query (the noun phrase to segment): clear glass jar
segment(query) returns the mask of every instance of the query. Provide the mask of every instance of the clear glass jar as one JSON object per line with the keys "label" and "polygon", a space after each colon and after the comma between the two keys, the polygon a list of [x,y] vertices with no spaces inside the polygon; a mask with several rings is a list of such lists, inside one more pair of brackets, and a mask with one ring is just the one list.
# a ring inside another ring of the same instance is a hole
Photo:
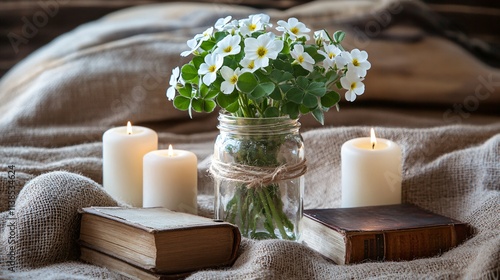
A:
{"label": "clear glass jar", "polygon": [[299,226],[303,210],[304,174],[306,170],[303,141],[299,132],[300,124],[297,119],[291,119],[287,117],[265,118],[250,118],[234,117],[221,113],[219,117],[219,129],[220,133],[216,139],[211,169],[215,179],[215,218],[238,225],[242,236],[255,239],[269,239],[274,238],[290,240],[298,240],[300,231]]}

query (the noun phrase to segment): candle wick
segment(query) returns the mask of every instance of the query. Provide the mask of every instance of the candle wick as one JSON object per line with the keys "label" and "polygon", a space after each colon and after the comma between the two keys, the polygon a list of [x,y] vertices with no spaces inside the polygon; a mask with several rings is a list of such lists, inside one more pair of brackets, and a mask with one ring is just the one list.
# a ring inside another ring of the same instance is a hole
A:
{"label": "candle wick", "polygon": [[374,149],[375,145],[375,143],[372,143],[372,149]]}

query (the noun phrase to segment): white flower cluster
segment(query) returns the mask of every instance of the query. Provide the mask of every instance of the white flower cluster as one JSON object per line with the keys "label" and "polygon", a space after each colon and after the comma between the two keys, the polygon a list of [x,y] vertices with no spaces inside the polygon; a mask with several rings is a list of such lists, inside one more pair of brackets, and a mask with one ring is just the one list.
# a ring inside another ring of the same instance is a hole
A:
{"label": "white flower cluster", "polygon": [[350,52],[344,51],[332,43],[324,30],[314,32],[315,41],[319,45],[323,45],[324,50],[318,50],[318,53],[324,56],[323,67],[326,69],[334,68],[335,69],[347,69],[346,75],[340,79],[342,87],[347,90],[345,97],[347,101],[354,101],[357,95],[360,95],[364,93],[365,87],[362,81],[371,67],[370,63],[367,59],[369,54],[365,51],[361,51],[358,49],[354,49]]}
{"label": "white flower cluster", "polygon": [[[293,64],[298,64],[310,72],[315,71],[315,67],[323,73],[333,70],[339,73],[341,87],[346,89],[345,98],[349,101],[354,101],[357,95],[361,95],[364,91],[364,85],[362,81],[371,65],[367,60],[368,56],[367,52],[354,49],[350,52],[344,51],[340,45],[335,43],[324,30],[314,32],[314,36],[317,52],[324,57],[323,61],[315,60],[305,49],[305,41],[310,39],[308,32],[312,31],[295,18],[291,18],[286,21],[281,20],[277,22],[276,30],[282,33],[281,37],[265,30],[272,26],[269,15],[257,14],[241,20],[232,20],[231,16],[219,19],[216,24],[187,42],[189,50],[182,52],[180,56],[187,56],[191,54],[198,55],[206,51],[201,48],[203,43],[210,40],[216,41],[215,46],[204,57],[204,62],[200,65],[197,73],[205,86],[210,86],[217,78],[219,73],[224,80],[220,85],[220,90],[225,94],[231,94],[234,90],[238,90],[237,85],[238,79],[241,74],[247,72],[253,73],[260,69],[264,69],[270,65],[270,60],[275,60],[284,49],[286,39],[290,49],[286,51],[294,58]],[[174,99],[176,83],[184,84],[177,67],[173,71],[167,92],[168,100]],[[238,57],[238,67],[231,68],[224,65],[225,57]],[[226,34],[222,39],[215,37],[217,32]]]}

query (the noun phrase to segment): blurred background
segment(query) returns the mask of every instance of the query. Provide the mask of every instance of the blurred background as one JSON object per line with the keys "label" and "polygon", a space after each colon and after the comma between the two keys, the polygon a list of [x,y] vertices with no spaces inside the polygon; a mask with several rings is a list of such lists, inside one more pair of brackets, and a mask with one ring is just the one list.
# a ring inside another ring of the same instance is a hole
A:
{"label": "blurred background", "polygon": [[[163,2],[174,2],[170,0],[110,0],[106,1],[94,0],[1,0],[0,5],[0,78],[15,64],[35,50],[46,44],[59,35],[69,31],[82,24],[99,18],[109,13],[125,8],[140,5]],[[495,67],[500,67],[500,23],[500,2],[484,0],[422,0],[430,9],[435,12],[437,17],[432,19],[417,19],[425,21],[431,31],[445,36],[461,45],[488,65]],[[230,4],[241,5],[259,8],[274,8],[284,10],[311,1],[311,0],[200,0],[196,2]],[[418,10],[414,15],[418,18]],[[408,20],[408,18],[402,18],[398,20]]]}

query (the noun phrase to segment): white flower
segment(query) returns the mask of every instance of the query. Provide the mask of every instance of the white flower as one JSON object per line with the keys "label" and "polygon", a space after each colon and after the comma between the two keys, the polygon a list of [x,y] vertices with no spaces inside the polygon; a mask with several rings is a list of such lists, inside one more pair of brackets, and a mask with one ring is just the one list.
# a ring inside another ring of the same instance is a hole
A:
{"label": "white flower", "polygon": [[262,14],[259,14],[253,15],[259,17],[260,22],[263,26],[264,28],[268,26],[271,27],[272,27],[272,24],[270,22],[270,16],[266,14],[260,13]]}
{"label": "white flower", "polygon": [[217,70],[222,66],[223,62],[223,57],[217,54],[209,54],[207,55],[206,55],[204,60],[205,62],[201,64],[199,70],[198,69],[198,74],[203,75],[203,83],[207,85],[208,86],[216,80],[217,74]]}
{"label": "white flower", "polygon": [[315,41],[318,46],[322,46],[325,43],[330,43],[330,40],[325,30],[314,31],[313,37]]}
{"label": "white flower", "polygon": [[344,57],[347,61],[348,71],[351,72],[356,72],[358,76],[362,77],[366,77],[367,70],[371,68],[371,64],[367,61],[368,55],[366,51],[361,51],[358,49],[354,49],[350,52],[352,53],[344,52],[342,53],[342,57]]}
{"label": "white flower", "polygon": [[181,54],[181,56],[185,57],[189,55],[197,50],[199,46],[197,40],[193,38],[187,41],[187,44],[190,49],[191,50],[183,51]]}
{"label": "white flower", "polygon": [[170,78],[169,83],[170,87],[167,90],[166,95],[168,99],[170,101],[174,99],[175,95],[175,91],[180,73],[179,67],[177,67],[172,70],[172,74]]}
{"label": "white flower", "polygon": [[288,19],[288,23],[282,20],[280,20],[277,22],[279,26],[275,28],[279,31],[288,33],[292,39],[294,39],[304,37],[308,40],[310,39],[310,36],[306,33],[310,32],[310,29],[306,27],[303,23],[298,21],[296,18],[293,17]]}
{"label": "white flower", "polygon": [[345,54],[346,52],[348,55],[348,52],[344,51],[342,51],[341,54],[336,56],[335,59],[335,64],[336,64],[338,69],[341,69],[345,67],[348,63],[348,61]]}
{"label": "white flower", "polygon": [[214,27],[219,31],[225,31],[226,26],[230,21],[232,17],[230,16],[226,16],[228,17],[218,19],[215,24]]}
{"label": "white flower", "polygon": [[355,100],[357,95],[360,95],[364,93],[365,87],[363,83],[362,82],[363,78],[359,77],[355,72],[348,71],[346,75],[340,79],[341,84],[344,89],[347,89],[347,92],[345,93],[345,97],[347,101],[351,101],[351,102]]}
{"label": "white flower", "polygon": [[210,27],[202,33],[200,34],[195,35],[195,37],[194,38],[201,41],[201,42],[209,40],[213,34],[214,28],[212,27]]}
{"label": "white flower", "polygon": [[217,43],[217,49],[213,52],[219,54],[223,57],[230,55],[238,54],[240,52],[241,48],[239,44],[240,44],[241,38],[239,35],[229,35]]}
{"label": "white flower", "polygon": [[221,83],[221,88],[220,86],[221,91],[225,94],[231,94],[234,90],[239,76],[242,72],[240,68],[237,68],[234,70],[224,65],[221,69],[221,74],[225,81]]}
{"label": "white flower", "polygon": [[244,36],[249,36],[254,32],[258,31],[262,31],[265,29],[266,25],[266,19],[267,21],[267,25],[269,20],[269,16],[262,14],[259,14],[255,15],[250,15],[249,18],[242,20],[239,22],[240,26],[240,33]]}
{"label": "white flower", "polygon": [[296,44],[293,49],[290,53],[291,55],[295,60],[297,62],[305,69],[311,72],[314,70],[313,66],[315,63],[314,59],[306,52],[304,52],[304,46],[300,44]]}
{"label": "white flower", "polygon": [[181,56],[185,57],[194,52],[200,47],[203,42],[209,40],[211,37],[213,33],[214,28],[210,27],[201,34],[197,34],[193,39],[187,41],[187,44],[190,49],[181,53]]}
{"label": "white flower", "polygon": [[[341,50],[337,47],[334,45],[324,45],[324,51],[322,50],[318,50],[317,52],[325,57],[323,64],[325,69],[332,68],[336,64],[337,58],[341,58],[340,53],[341,55]],[[336,66],[339,68],[343,67],[342,63],[339,63],[340,64]],[[339,59],[339,62],[341,62],[345,61],[345,58],[341,61]]]}
{"label": "white flower", "polygon": [[238,20],[234,20],[224,26],[224,31],[227,32],[232,35],[239,34],[239,22]]}
{"label": "white flower", "polygon": [[283,48],[283,41],[279,40],[275,40],[274,34],[270,33],[260,35],[258,38],[246,38],[244,51],[246,55],[245,58],[250,60],[254,60],[254,64],[257,69],[269,66],[269,59],[276,59],[279,53]]}
{"label": "white flower", "polygon": [[258,68],[255,67],[255,61],[247,58],[243,58],[240,62],[240,65],[243,67],[242,72],[248,72],[252,73],[256,71]]}

